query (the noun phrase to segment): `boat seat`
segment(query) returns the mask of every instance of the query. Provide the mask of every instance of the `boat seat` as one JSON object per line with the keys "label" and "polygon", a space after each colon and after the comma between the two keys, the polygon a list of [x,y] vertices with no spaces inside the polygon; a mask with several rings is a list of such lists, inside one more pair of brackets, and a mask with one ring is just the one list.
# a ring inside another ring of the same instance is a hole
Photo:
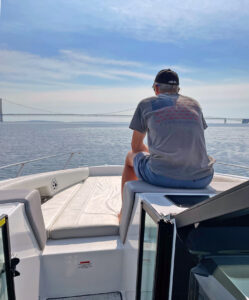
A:
{"label": "boat seat", "polygon": [[120,237],[123,244],[125,241],[129,225],[131,218],[136,193],[162,193],[166,194],[169,193],[186,194],[186,192],[192,194],[216,194],[232,188],[246,181],[245,178],[236,177],[232,177],[228,175],[216,174],[215,175],[210,185],[203,189],[180,189],[166,188],[152,185],[141,180],[127,182],[124,187],[123,196],[124,201],[123,202],[122,213],[122,217],[120,225]]}
{"label": "boat seat", "polygon": [[[124,243],[127,235],[129,225],[131,218],[136,193],[171,193],[186,194],[186,189],[177,189],[161,187],[149,184],[141,180],[136,181],[131,181],[126,183],[124,187],[123,194],[123,198],[122,217],[120,225],[120,237],[122,242]],[[187,189],[188,193],[195,194],[205,193],[210,194],[216,194],[217,190],[209,186],[204,189]]]}
{"label": "boat seat", "polygon": [[42,205],[42,211],[44,218],[47,235],[48,239],[59,239],[85,237],[107,236],[119,234],[119,222],[117,216],[121,208],[121,197],[120,192],[121,180],[121,176],[90,176],[85,181],[57,194],[51,199]]}
{"label": "boat seat", "polygon": [[24,203],[25,211],[29,221],[31,227],[38,244],[41,250],[44,249],[47,240],[44,221],[41,211],[41,200],[39,192],[36,190],[23,190],[17,189],[19,190],[2,190],[0,194],[0,204],[7,203]]}

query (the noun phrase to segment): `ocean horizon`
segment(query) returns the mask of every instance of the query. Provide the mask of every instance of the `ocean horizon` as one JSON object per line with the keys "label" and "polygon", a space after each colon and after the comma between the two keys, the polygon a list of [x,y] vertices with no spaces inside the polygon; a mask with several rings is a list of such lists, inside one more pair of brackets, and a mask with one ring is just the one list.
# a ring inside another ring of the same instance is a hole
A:
{"label": "ocean horizon", "polygon": [[[58,155],[58,157],[49,158],[45,160],[35,162],[28,164],[24,167],[22,175],[63,169],[68,157],[69,153],[74,152],[81,154],[75,154],[67,168],[73,168],[81,166],[104,165],[123,165],[126,154],[130,149],[130,144],[132,132],[128,127],[129,121],[84,121],[66,122],[56,121],[36,120],[34,121],[21,121],[15,122],[9,121],[0,123],[0,167],[6,165],[53,155]],[[241,165],[249,168],[249,125],[235,123],[231,124],[213,123],[208,123],[208,128],[205,132],[208,154],[214,157],[218,161],[215,165],[215,171],[219,173],[224,173],[242,176],[249,176],[249,170],[230,166],[220,165],[218,163],[223,163]],[[0,180],[16,177],[19,167],[15,166],[7,169],[0,169]]]}

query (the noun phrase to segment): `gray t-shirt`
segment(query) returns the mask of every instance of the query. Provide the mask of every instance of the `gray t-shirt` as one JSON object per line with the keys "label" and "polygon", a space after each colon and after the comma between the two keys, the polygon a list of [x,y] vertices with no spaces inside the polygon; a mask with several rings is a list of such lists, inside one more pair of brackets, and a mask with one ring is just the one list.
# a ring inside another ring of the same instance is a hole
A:
{"label": "gray t-shirt", "polygon": [[154,173],[176,179],[187,180],[199,179],[207,176],[213,174],[213,167],[214,159],[207,155],[205,142],[204,129],[208,128],[203,116],[200,105],[194,99],[177,94],[173,95],[163,94],[142,100],[138,105],[135,112],[129,127],[134,130],[138,131],[142,133],[147,133],[149,151],[150,153],[149,162],[149,166]]}

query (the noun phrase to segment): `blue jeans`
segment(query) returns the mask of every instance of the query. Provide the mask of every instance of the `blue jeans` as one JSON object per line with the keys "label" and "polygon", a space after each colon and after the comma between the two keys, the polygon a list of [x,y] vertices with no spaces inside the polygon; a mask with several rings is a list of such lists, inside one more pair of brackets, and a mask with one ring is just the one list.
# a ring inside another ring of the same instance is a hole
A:
{"label": "blue jeans", "polygon": [[148,153],[144,152],[140,152],[135,155],[133,162],[134,168],[135,173],[138,178],[143,180],[149,183],[154,185],[172,188],[180,188],[199,189],[204,188],[209,185],[212,180],[213,176],[213,174],[210,175],[206,177],[200,179],[190,180],[181,180],[177,179],[169,178],[165,176],[156,174],[151,171],[149,166],[148,164],[149,160],[149,156]]}

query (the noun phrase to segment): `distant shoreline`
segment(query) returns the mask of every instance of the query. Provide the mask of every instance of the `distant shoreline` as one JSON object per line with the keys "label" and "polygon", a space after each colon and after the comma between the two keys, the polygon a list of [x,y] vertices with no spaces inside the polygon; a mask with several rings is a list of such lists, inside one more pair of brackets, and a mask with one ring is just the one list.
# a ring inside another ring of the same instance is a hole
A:
{"label": "distant shoreline", "polygon": [[[0,126],[5,124],[33,124],[31,125],[38,124],[52,124],[59,124],[63,125],[70,124],[92,125],[102,125],[111,126],[118,125],[129,126],[130,121],[123,122],[115,121],[55,121],[37,120],[32,120],[28,121],[8,121],[0,122]],[[249,124],[235,122],[233,123],[225,123],[221,122],[219,123],[207,122],[208,126],[212,127],[214,126],[235,127],[249,127]]]}

